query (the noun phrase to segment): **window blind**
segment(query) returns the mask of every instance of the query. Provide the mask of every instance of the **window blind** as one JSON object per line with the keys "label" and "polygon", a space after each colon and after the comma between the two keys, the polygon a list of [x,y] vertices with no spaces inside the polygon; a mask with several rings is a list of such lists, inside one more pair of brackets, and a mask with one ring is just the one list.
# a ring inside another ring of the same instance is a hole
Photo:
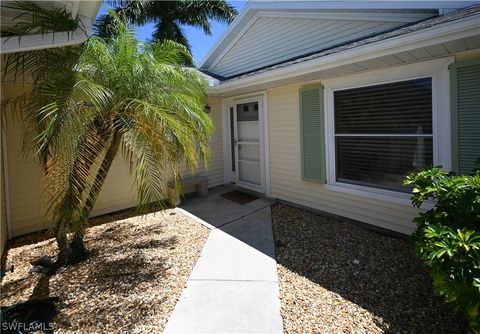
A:
{"label": "window blind", "polygon": [[432,86],[431,77],[336,91],[334,92],[335,126],[336,180],[340,182],[376,187],[393,190],[408,191],[402,184],[403,178],[413,170],[433,164],[432,94]]}

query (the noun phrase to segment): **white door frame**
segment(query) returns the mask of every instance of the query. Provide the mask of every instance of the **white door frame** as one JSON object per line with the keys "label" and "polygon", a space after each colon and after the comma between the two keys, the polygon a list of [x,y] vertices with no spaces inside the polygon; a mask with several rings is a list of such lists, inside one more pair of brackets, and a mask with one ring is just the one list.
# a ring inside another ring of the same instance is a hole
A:
{"label": "white door frame", "polygon": [[230,108],[233,107],[236,112],[236,105],[242,103],[255,102],[259,102],[259,117],[260,161],[261,186],[249,185],[244,183],[236,184],[240,187],[256,191],[270,196],[270,182],[268,138],[268,115],[267,94],[265,90],[260,92],[241,95],[222,99],[222,121],[223,129],[222,128],[223,139],[224,183],[227,184],[234,182],[236,183],[238,179],[238,159],[236,159],[236,171],[232,173],[232,161],[230,121]]}

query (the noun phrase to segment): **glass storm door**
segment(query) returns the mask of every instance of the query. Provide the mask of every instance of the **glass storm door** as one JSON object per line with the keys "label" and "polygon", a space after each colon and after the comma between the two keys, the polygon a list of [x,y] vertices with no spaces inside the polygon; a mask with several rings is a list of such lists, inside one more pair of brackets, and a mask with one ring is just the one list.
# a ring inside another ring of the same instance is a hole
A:
{"label": "glass storm door", "polygon": [[255,102],[240,103],[235,105],[233,112],[233,131],[234,129],[233,143],[234,155],[232,155],[232,164],[236,171],[236,181],[238,186],[257,191],[264,192],[263,185],[263,165],[261,131],[262,127],[260,122],[261,118],[261,101],[253,101]]}

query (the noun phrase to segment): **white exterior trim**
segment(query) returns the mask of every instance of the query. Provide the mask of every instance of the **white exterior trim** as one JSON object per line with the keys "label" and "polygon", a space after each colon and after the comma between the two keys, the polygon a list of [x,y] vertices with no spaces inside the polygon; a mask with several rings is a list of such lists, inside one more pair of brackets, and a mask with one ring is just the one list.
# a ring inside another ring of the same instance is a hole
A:
{"label": "white exterior trim", "polygon": [[327,80],[323,82],[325,89],[324,93],[325,103],[325,134],[327,170],[327,188],[336,191],[341,191],[352,194],[406,205],[410,203],[411,194],[364,186],[336,182],[334,126],[334,100],[333,95],[335,91],[413,79],[428,77],[432,78],[432,108],[433,142],[433,164],[442,165],[445,170],[451,170],[450,101],[450,87],[448,66],[455,60],[452,56],[447,58],[401,66]]}
{"label": "white exterior trim", "polygon": [[[93,23],[103,1],[97,0],[92,0],[88,1],[80,0],[72,0],[70,1],[62,1],[67,11],[69,11],[74,19],[79,18],[81,22],[80,27],[72,31],[64,31],[52,33],[27,35],[22,36],[21,39],[14,37],[9,38],[5,37],[1,38],[0,50],[0,54],[16,52],[21,52],[56,47],[61,47],[84,43],[92,32]],[[60,0],[59,3],[54,6],[61,5]]]}
{"label": "white exterior trim", "polygon": [[334,20],[364,21],[377,22],[403,22],[407,23],[414,22],[433,16],[431,13],[411,13],[407,12],[393,13],[370,13],[352,12],[347,9],[341,11],[313,12],[315,11],[307,12],[288,12],[262,11],[257,14],[257,17],[282,18],[292,18],[311,19]]}
{"label": "white exterior trim", "polygon": [[[257,13],[252,20],[237,34],[229,44],[220,54],[216,59],[209,67],[209,69],[211,69],[215,67],[225,56],[234,46],[240,39],[253,25],[258,19],[260,17]],[[199,68],[201,68],[203,64],[203,60],[202,62],[199,66]]]}
{"label": "white exterior trim", "polygon": [[213,95],[216,94],[224,94],[235,89],[248,88],[249,86],[269,83],[279,80],[288,79],[318,71],[329,69],[362,61],[411,50],[467,37],[478,35],[478,28],[480,25],[480,15],[474,15],[461,20],[443,24],[439,27],[434,27],[413,33],[403,35],[333,54],[318,58],[259,74],[221,83],[218,86],[210,87],[209,93]]}
{"label": "white exterior trim", "polygon": [[352,9],[441,9],[464,8],[477,3],[474,1],[439,1],[425,0],[427,1],[407,0],[402,1],[394,0],[381,1],[377,0],[356,0],[350,1],[346,0],[320,1],[275,1],[272,6],[272,1],[255,1],[251,7],[253,9],[261,10],[274,8],[287,10],[290,9]]}
{"label": "white exterior trim", "polygon": [[264,116],[263,123],[264,147],[264,163],[265,185],[265,195],[270,198],[271,193],[271,189],[270,185],[271,181],[270,176],[270,160],[269,137],[269,118],[268,99],[268,95],[266,90],[263,95],[263,106],[264,110],[263,112]]}
{"label": "white exterior trim", "polygon": [[[210,58],[217,48],[225,41],[232,38],[231,33],[236,27],[246,23],[242,22],[252,6],[252,2],[247,2],[246,6],[242,10],[228,27],[226,31],[222,35],[212,47],[200,62],[198,66],[201,69],[206,61]],[[233,38],[237,38],[234,35]],[[244,27],[242,30],[243,31]]]}
{"label": "white exterior trim", "polygon": [[57,47],[64,47],[83,43],[87,40],[91,33],[93,22],[91,18],[82,17],[81,20],[83,26],[78,28],[73,31],[65,31],[52,33],[40,34],[26,35],[19,37],[1,37],[0,54],[6,54],[16,52],[22,52],[43,49]]}

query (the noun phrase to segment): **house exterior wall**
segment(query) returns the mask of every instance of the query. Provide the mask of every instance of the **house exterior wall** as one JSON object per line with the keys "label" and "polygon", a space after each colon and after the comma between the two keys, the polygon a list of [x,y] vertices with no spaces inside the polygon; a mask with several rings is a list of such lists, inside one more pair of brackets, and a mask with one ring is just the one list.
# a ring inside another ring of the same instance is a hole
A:
{"label": "house exterior wall", "polygon": [[268,90],[268,109],[270,160],[270,184],[272,197],[352,219],[398,232],[408,234],[415,229],[412,219],[418,214],[418,210],[408,205],[401,205],[397,204],[331,190],[326,185],[302,180],[300,129],[299,91],[303,85],[299,84]]}
{"label": "house exterior wall", "polygon": [[208,182],[208,186],[211,187],[219,186],[224,184],[223,150],[222,123],[222,99],[217,97],[213,97],[209,99],[209,104],[211,108],[210,114],[214,125],[214,133],[212,137],[210,142],[211,152],[211,158],[209,168],[207,174],[209,180]]}
{"label": "house exterior wall", "polygon": [[[6,127],[6,139],[7,161],[3,161],[8,166],[8,184],[10,215],[12,230],[12,237],[47,228],[48,226],[43,217],[48,199],[42,197],[43,188],[48,185],[43,184],[41,168],[34,163],[33,159],[25,156],[22,152],[22,128],[19,122],[10,118]],[[93,215],[99,215],[135,206],[135,190],[129,176],[129,165],[120,155],[113,163],[94,209]],[[198,173],[206,173],[209,179],[209,187],[223,184],[223,162],[221,128],[221,100],[213,97],[209,103],[211,107],[211,115],[216,129],[211,141],[212,145],[212,157],[209,171],[199,170]],[[2,90],[6,97],[22,93],[29,89],[28,86],[9,84],[3,84]],[[1,246],[2,250],[6,237],[6,224],[3,215],[4,211],[2,206]]]}
{"label": "house exterior wall", "polygon": [[[6,216],[5,195],[4,172],[4,163],[3,159],[4,149],[2,137],[3,137],[3,131],[2,118],[0,114],[0,179],[0,183],[1,187],[0,188],[0,255],[1,255],[6,245],[8,235]],[[0,89],[0,99],[3,99],[3,85]]]}
{"label": "house exterior wall", "polygon": [[[268,103],[268,110],[270,162],[269,160],[271,197],[349,218],[383,228],[406,234],[412,233],[415,229],[412,219],[419,213],[418,209],[412,207],[408,200],[398,201],[398,202],[367,197],[337,190],[329,185],[314,182],[304,181],[302,177],[301,134],[299,92],[301,88],[312,84],[312,82],[267,89]],[[462,61],[476,59],[480,59],[479,51],[457,54],[454,61]],[[349,76],[344,78],[348,81]],[[448,113],[450,108],[446,107]]]}
{"label": "house exterior wall", "polygon": [[[0,204],[0,255],[5,248],[8,236],[7,224],[6,217],[5,195],[4,172],[4,168],[2,156],[3,152],[0,153],[0,162],[1,172],[0,177],[1,177]],[[3,144],[2,146],[2,151],[3,151]],[[1,124],[0,127],[1,129]]]}
{"label": "house exterior wall", "polygon": [[[10,220],[16,224],[12,224],[12,235],[14,236],[42,229],[47,227],[44,223],[42,217],[42,208],[41,195],[42,176],[41,169],[36,165],[32,159],[25,159],[22,149],[22,130],[21,125],[9,118],[6,130],[6,139],[7,161],[5,161],[8,171],[8,187],[10,210]],[[16,89],[18,93],[24,87],[18,86],[15,88],[11,87],[7,87],[4,91],[7,97],[11,93],[11,89]]]}
{"label": "house exterior wall", "polygon": [[[225,184],[224,183],[223,151],[222,124],[222,100],[218,97],[209,97],[208,106],[210,106],[210,116],[212,119],[214,127],[214,132],[210,140],[211,156],[208,169],[206,169],[201,165],[195,172],[196,175],[206,175],[208,178],[208,186],[209,188]],[[194,189],[185,189],[186,194]]]}

